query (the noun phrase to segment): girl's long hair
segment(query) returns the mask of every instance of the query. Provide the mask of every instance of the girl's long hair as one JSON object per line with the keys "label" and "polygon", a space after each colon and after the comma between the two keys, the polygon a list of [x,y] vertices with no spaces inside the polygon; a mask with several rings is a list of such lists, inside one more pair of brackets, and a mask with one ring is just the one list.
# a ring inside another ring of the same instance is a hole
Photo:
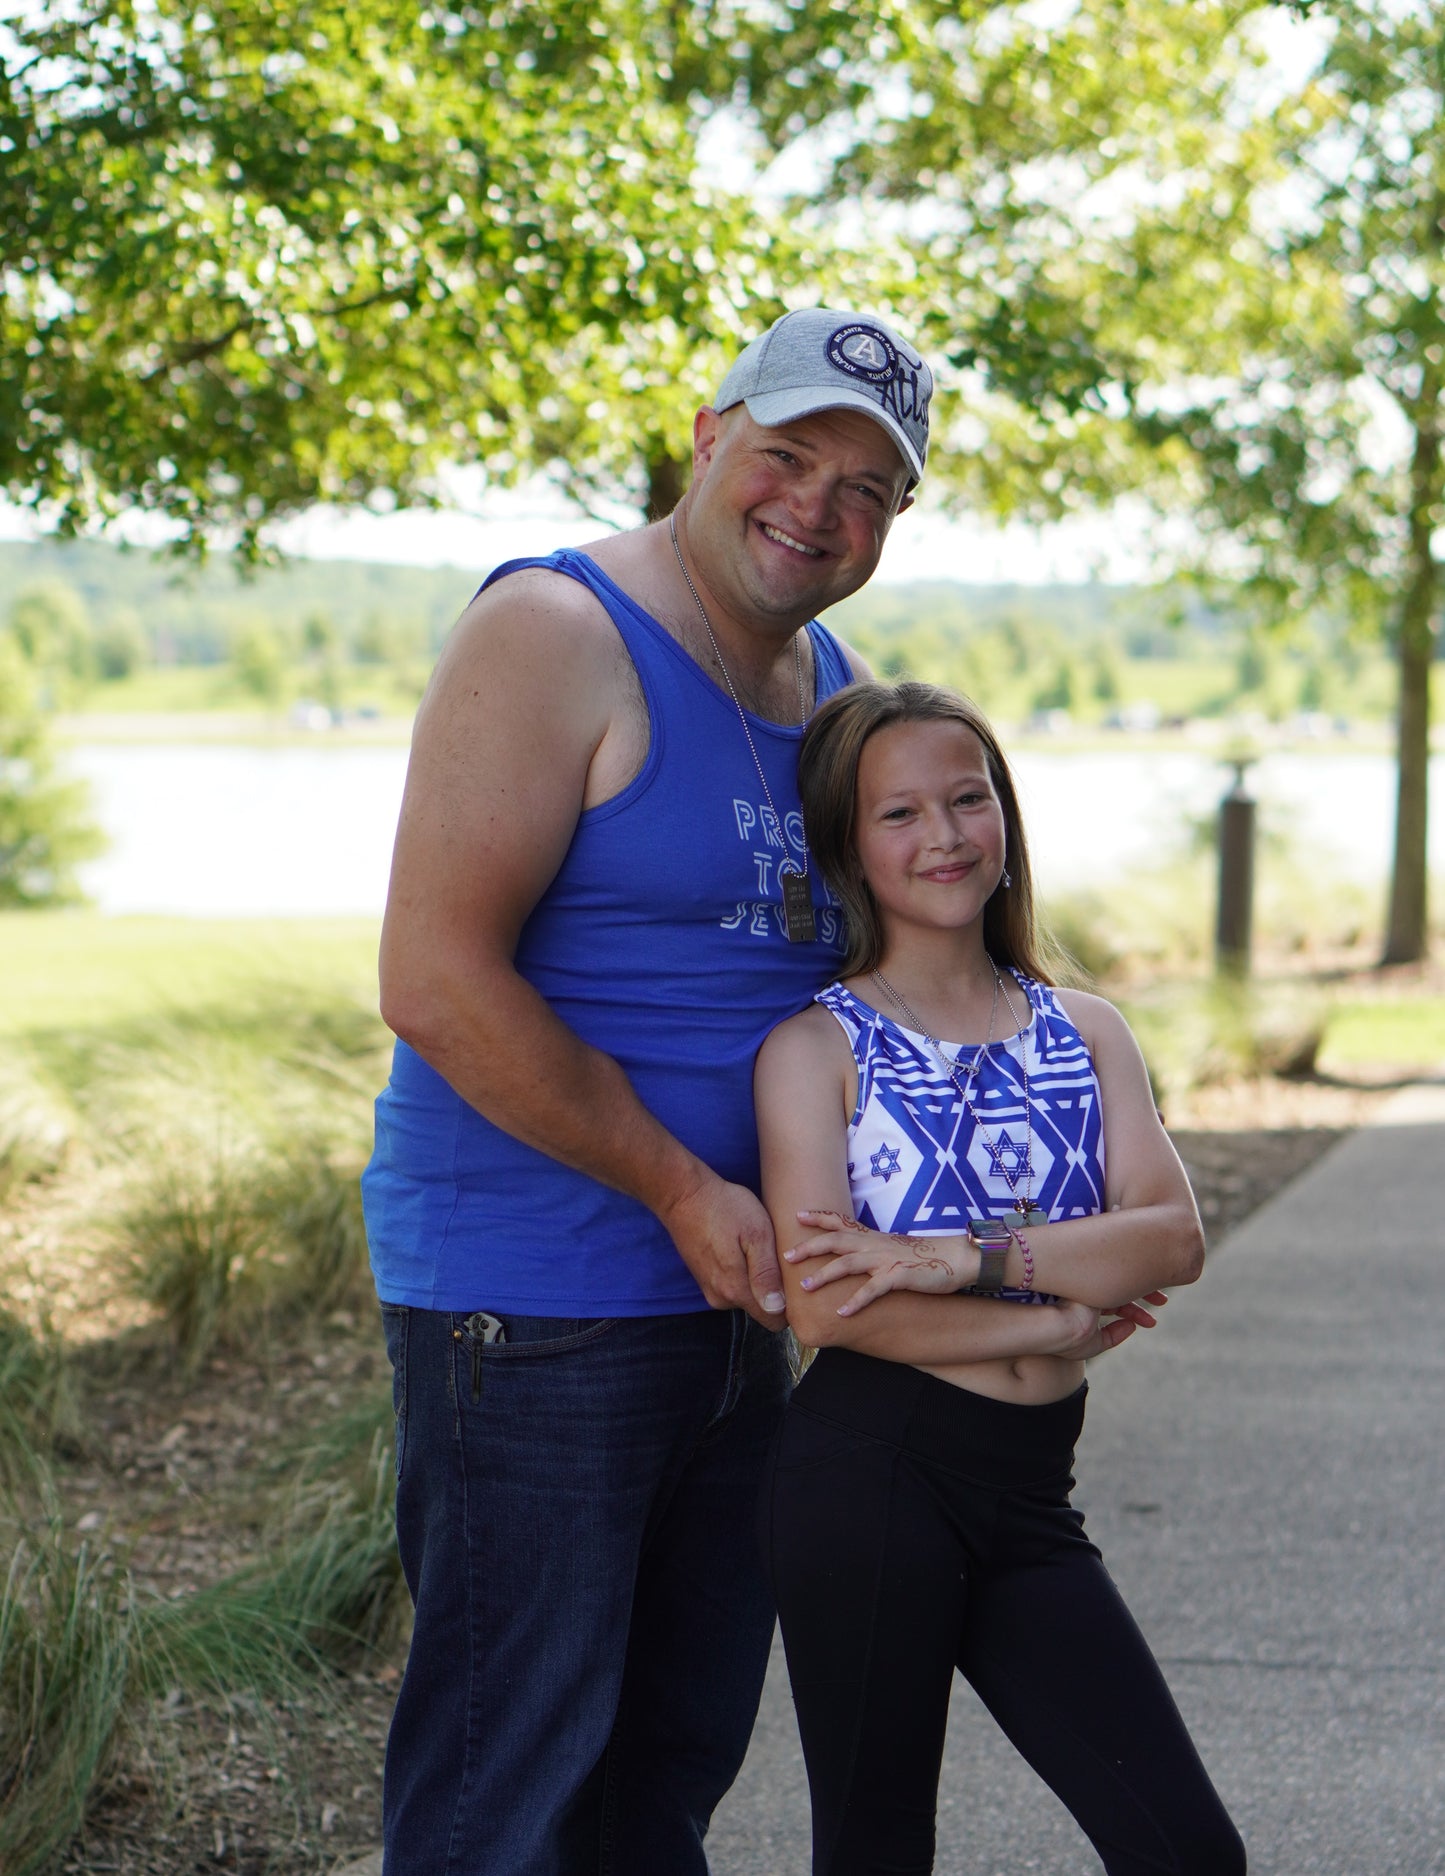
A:
{"label": "girl's long hair", "polygon": [[997,888],[984,907],[983,933],[986,952],[1001,966],[1010,966],[1048,985],[1072,975],[1067,958],[1039,927],[1026,837],[1009,766],[988,719],[972,701],[951,689],[915,681],[895,683],[861,682],[836,692],[821,704],[810,720],[801,746],[798,776],[807,840],[827,883],[844,907],[848,951],[839,975],[854,976],[874,969],[884,953],[884,934],[877,904],[861,870],[854,839],[858,767],[864,745],[878,731],[902,723],[956,722],[975,734],[984,750],[992,784],[1002,807],[1006,836],[1006,864],[1013,884]]}

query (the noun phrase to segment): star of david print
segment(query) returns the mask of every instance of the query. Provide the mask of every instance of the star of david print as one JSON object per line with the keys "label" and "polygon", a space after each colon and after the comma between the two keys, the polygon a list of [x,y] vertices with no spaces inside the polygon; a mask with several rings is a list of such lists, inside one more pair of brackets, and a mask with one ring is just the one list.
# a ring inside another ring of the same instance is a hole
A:
{"label": "star of david print", "polygon": [[870,1167],[874,1176],[882,1179],[885,1184],[889,1182],[894,1173],[901,1171],[900,1156],[897,1148],[885,1144],[877,1149],[870,1157]]}
{"label": "star of david print", "polygon": [[857,1214],[878,1230],[903,1233],[960,1232],[971,1217],[997,1217],[1024,1196],[1053,1218],[1083,1216],[1104,1210],[1103,1159],[1098,1090],[1085,1044],[1059,1016],[1030,1049],[1030,1090],[1025,1102],[1020,1047],[994,1053],[971,1092],[973,1112],[951,1084],[944,1086],[932,1052],[872,1010],[862,1009],[840,988],[836,1001],[819,999],[859,1032],[854,1044],[861,1071],[858,1119],[850,1132],[851,1182]]}
{"label": "star of david print", "polygon": [[998,1134],[988,1148],[992,1173],[1011,1182],[1016,1182],[1024,1177],[1032,1178],[1032,1169],[1029,1164],[1027,1143],[1013,1141],[1005,1129]]}

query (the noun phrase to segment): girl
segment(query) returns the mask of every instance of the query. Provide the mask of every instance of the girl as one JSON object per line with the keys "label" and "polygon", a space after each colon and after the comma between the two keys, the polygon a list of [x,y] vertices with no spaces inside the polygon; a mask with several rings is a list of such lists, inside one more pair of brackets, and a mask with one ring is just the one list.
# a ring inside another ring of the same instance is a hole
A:
{"label": "girl", "polygon": [[1141,1057],[1121,1016],[1098,997],[1052,989],[1035,920],[1027,847],[1009,769],[988,722],[967,699],[929,685],[854,685],[821,705],[803,741],[799,779],[809,843],[848,920],[844,975],[765,1041],[755,1073],[765,1195],[784,1256],[791,1326],[818,1354],[794,1392],[767,1488],[763,1520],[813,1801],[814,1876],[921,1876],[933,1868],[937,1787],[952,1673],[956,1666],[1085,1830],[1111,1876],[1240,1876],[1244,1848],[1206,1774],[1154,1660],[1069,1501],[1073,1449],[1084,1416],[1084,1363],[1152,1324],[1161,1286],[1192,1282],[1202,1269],[1203,1236],[1186,1177],[1158,1119]]}

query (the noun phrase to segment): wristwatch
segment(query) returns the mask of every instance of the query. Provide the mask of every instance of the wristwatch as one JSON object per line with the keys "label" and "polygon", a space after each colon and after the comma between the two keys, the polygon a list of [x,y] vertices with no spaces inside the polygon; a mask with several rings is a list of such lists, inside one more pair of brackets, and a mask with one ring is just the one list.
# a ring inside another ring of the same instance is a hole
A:
{"label": "wristwatch", "polygon": [[967,1237],[980,1251],[980,1268],[978,1277],[973,1284],[965,1287],[976,1294],[997,1295],[1003,1286],[1006,1258],[1011,1239],[1009,1227],[1004,1221],[993,1219],[970,1219]]}

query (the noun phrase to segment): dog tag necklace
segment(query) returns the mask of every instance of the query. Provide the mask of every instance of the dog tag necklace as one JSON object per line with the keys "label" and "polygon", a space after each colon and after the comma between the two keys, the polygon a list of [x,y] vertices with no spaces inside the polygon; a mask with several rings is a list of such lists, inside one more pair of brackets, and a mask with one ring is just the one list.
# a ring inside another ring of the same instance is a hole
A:
{"label": "dog tag necklace", "polygon": [[1047,1214],[1031,1202],[1034,1173],[1032,1163],[1033,1129],[1028,1073],[1028,1033],[1019,1027],[1026,1132],[1021,1162],[1012,1173],[1004,1163],[1005,1142],[996,1140],[972,1100],[971,1091],[982,1064],[991,1051],[1000,991],[1016,1029],[1020,1022],[999,969],[990,956],[994,982],[987,1038],[960,1072],[962,1049],[950,1058],[938,1040],[932,1036],[892,984],[875,968],[870,974],[916,1032],[921,1033],[948,1076],[960,1100],[985,1138],[994,1167],[1007,1183],[1013,1196],[1012,1210],[1020,1216],[1020,1223],[1032,1226],[1048,1222]]}
{"label": "dog tag necklace", "polygon": [[[704,625],[707,637],[735,706],[779,840],[784,843],[784,858],[778,865],[785,933],[789,943],[815,943],[817,934],[808,869],[808,850],[804,839],[802,868],[798,868],[787,851],[785,825],[777,812],[741,701],[724,661],[703,602],[686,567],[677,536],[675,516],[669,516],[669,530],[678,565]],[[800,723],[807,722],[808,703],[804,685],[799,635],[795,632],[793,642],[799,695]]]}

